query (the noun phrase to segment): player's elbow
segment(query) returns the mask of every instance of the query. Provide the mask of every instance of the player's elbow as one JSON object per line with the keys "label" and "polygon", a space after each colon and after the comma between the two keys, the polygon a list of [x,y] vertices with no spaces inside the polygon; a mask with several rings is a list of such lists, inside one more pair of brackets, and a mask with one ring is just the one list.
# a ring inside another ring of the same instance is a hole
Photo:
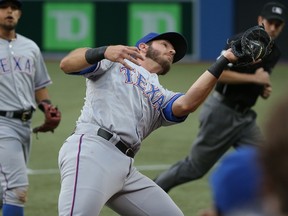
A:
{"label": "player's elbow", "polygon": [[188,114],[193,112],[196,111],[199,105],[200,104],[192,103],[191,104],[187,104],[181,108],[184,110],[182,111]]}
{"label": "player's elbow", "polygon": [[175,116],[184,116],[188,115],[193,112],[197,110],[198,106],[196,104],[192,104],[180,103],[182,104],[178,104],[173,108],[173,112]]}
{"label": "player's elbow", "polygon": [[177,116],[184,116],[189,114],[197,110],[201,103],[201,101],[195,97],[194,101],[193,99],[192,101],[189,96],[183,95],[183,96],[178,98],[173,104],[173,113]]}
{"label": "player's elbow", "polygon": [[65,73],[68,73],[72,71],[69,71],[69,64],[65,58],[61,60],[59,66],[61,70]]}

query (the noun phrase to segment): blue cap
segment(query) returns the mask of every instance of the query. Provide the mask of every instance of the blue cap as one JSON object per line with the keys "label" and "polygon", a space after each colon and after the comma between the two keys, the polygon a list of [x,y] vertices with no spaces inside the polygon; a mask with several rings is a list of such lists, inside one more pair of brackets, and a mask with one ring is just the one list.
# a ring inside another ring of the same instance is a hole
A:
{"label": "blue cap", "polygon": [[136,46],[137,47],[139,47],[139,44],[142,43],[147,43],[154,40],[166,40],[170,42],[174,48],[176,52],[174,56],[173,63],[174,63],[180,60],[185,56],[187,49],[187,42],[184,36],[176,32],[168,32],[160,34],[153,32],[151,32],[137,41]]}
{"label": "blue cap", "polygon": [[258,149],[254,147],[242,147],[224,157],[219,166],[212,174],[210,181],[214,202],[215,208],[222,214],[226,214],[230,212],[245,208],[250,209],[257,208],[261,197],[262,173],[258,159]]}
{"label": "blue cap", "polygon": [[22,8],[22,2],[18,0],[0,0],[0,4],[11,3],[15,5],[20,9]]}

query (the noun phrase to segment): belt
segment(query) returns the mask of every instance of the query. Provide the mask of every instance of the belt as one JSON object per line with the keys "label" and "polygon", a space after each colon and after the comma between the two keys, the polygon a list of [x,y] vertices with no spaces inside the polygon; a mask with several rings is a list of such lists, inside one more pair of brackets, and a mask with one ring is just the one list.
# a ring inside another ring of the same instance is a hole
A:
{"label": "belt", "polygon": [[251,107],[241,104],[234,102],[226,98],[225,97],[225,96],[220,93],[215,91],[214,93],[213,91],[213,96],[221,101],[221,103],[225,105],[230,108],[239,113],[244,114],[251,109]]}
{"label": "belt", "polygon": [[0,116],[3,116],[13,118],[19,119],[24,122],[25,122],[31,119],[32,117],[33,111],[31,110],[25,110],[21,111],[0,111]]}
{"label": "belt", "polygon": [[[117,142],[115,146],[123,153],[128,156],[132,158],[134,158],[135,154],[132,149],[133,148],[126,147],[128,146],[121,141],[120,141],[118,142]],[[113,134],[101,128],[99,128],[97,134],[99,136],[109,141],[112,138]]]}

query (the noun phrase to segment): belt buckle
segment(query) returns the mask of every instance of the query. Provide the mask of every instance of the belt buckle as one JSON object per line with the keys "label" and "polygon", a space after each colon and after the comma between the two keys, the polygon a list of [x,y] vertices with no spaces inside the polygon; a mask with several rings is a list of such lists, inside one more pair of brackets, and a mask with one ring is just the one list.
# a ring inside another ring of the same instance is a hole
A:
{"label": "belt buckle", "polygon": [[133,158],[135,155],[132,149],[133,148],[127,148],[126,152],[125,150],[125,155],[126,155]]}
{"label": "belt buckle", "polygon": [[31,117],[31,112],[29,111],[24,111],[21,116],[21,120],[24,122],[28,121]]}

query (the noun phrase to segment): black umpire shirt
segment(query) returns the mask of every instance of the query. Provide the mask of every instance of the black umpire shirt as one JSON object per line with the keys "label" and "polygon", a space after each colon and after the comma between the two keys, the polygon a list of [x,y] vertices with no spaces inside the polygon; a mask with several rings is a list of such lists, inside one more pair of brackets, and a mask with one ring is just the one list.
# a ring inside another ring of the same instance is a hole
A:
{"label": "black umpire shirt", "polygon": [[[254,83],[246,84],[226,84],[218,82],[215,88],[220,94],[224,95],[226,99],[236,104],[240,104],[241,106],[250,107],[254,106],[256,102],[258,97],[262,94],[263,90],[263,85],[253,84]],[[243,66],[233,66],[233,64],[228,64],[226,69],[229,70],[241,73],[254,74],[258,68],[263,67],[265,71],[271,74],[272,70],[278,61],[281,55],[280,50],[274,42],[271,53],[262,59],[262,61],[256,64]],[[237,34],[229,40],[234,40],[240,37],[243,34]],[[226,44],[225,50],[229,49],[229,43]]]}

